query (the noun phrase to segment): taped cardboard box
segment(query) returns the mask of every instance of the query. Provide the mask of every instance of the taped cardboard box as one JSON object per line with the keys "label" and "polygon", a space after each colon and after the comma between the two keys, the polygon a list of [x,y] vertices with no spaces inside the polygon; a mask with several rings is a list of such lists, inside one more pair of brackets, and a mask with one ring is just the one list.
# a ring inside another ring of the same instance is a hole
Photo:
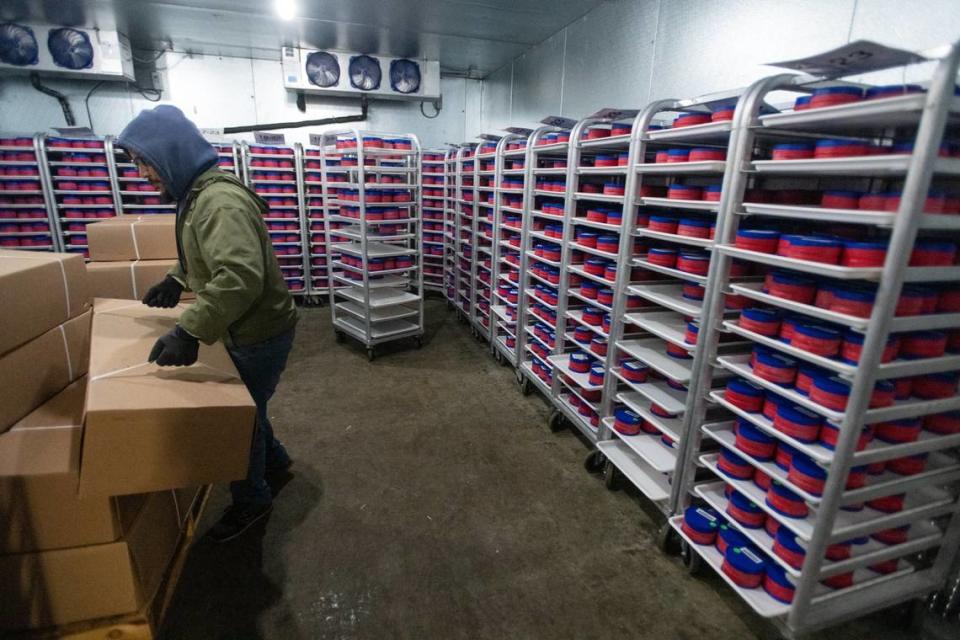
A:
{"label": "taped cardboard box", "polygon": [[8,630],[43,627],[135,612],[149,602],[157,591],[183,537],[173,492],[151,493],[139,508],[121,540],[111,543],[48,551],[0,556],[0,584],[4,584],[4,593],[0,601],[0,629]]}
{"label": "taped cardboard box", "polygon": [[80,477],[80,495],[125,495],[230,481],[245,478],[256,408],[222,344],[200,346],[198,363],[192,366],[163,368],[145,361],[155,341],[174,326],[184,307],[157,310],[130,301],[97,299],[94,306],[90,366]]}
{"label": "taped cardboard box", "polygon": [[[0,520],[4,525],[0,530],[0,554],[20,553],[114,542],[121,537],[122,531],[118,501],[111,497],[80,498],[77,493],[86,379],[81,378],[25,417],[0,437]],[[136,509],[138,500],[130,500],[125,509]]]}
{"label": "taped cardboard box", "polygon": [[91,311],[87,311],[78,317],[71,319],[0,357],[0,433],[6,432],[11,426],[85,374],[87,370],[89,355]]}
{"label": "taped cardboard box", "polygon": [[90,259],[94,261],[119,261],[176,259],[178,256],[175,235],[175,214],[152,214],[140,216],[125,216],[109,219],[86,226]]}
{"label": "taped cardboard box", "polygon": [[129,262],[91,262],[86,265],[92,297],[134,300],[140,300],[152,286],[162,281],[172,267],[176,264],[176,260],[144,260]]}
{"label": "taped cardboard box", "polygon": [[3,310],[0,316],[0,355],[37,337],[60,324],[89,310],[91,294],[88,285],[83,256],[76,254],[58,254],[5,250],[0,250],[0,300],[3,304]]}

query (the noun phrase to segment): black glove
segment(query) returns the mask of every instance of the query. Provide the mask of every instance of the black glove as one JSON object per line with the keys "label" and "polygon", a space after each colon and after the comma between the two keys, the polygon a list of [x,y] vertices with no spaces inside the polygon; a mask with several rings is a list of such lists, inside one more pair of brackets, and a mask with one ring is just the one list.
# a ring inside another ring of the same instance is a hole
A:
{"label": "black glove", "polygon": [[189,366],[196,362],[198,357],[199,341],[177,325],[172,330],[157,340],[148,358],[148,362],[155,362],[161,366]]}
{"label": "black glove", "polygon": [[142,303],[150,307],[173,308],[178,304],[184,287],[175,279],[168,275],[163,281],[151,287],[144,297]]}

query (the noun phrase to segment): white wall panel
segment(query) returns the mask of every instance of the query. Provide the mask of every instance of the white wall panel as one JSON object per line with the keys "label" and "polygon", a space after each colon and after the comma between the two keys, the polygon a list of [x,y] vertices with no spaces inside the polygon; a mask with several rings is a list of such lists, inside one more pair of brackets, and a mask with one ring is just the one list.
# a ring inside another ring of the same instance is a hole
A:
{"label": "white wall panel", "polygon": [[[481,133],[482,126],[484,91],[484,82],[477,80],[465,80],[464,94],[465,106],[464,129],[465,134],[463,137],[446,140],[443,142],[458,142],[463,140],[470,139]],[[446,91],[444,95],[444,100],[446,100]]]}
{"label": "white wall panel", "polygon": [[[860,0],[857,4],[850,35],[852,40],[867,39],[889,45],[915,50],[922,50],[950,43],[960,38],[960,3],[956,0],[924,0],[921,7],[914,2],[906,3],[902,0]],[[876,83],[897,83],[929,79],[933,64],[923,64],[900,70],[893,70],[865,76],[864,80]]]}
{"label": "white wall panel", "polygon": [[236,126],[255,122],[256,116],[252,67],[249,59],[208,56],[194,56],[190,57],[174,54],[168,62],[164,80],[168,84],[163,96],[164,100],[177,106],[200,127]]}
{"label": "white wall panel", "polygon": [[[602,107],[641,107],[653,99],[694,97],[705,93],[744,86],[777,70],[762,63],[814,54],[846,43],[853,39],[872,39],[888,45],[919,50],[951,42],[960,36],[960,13],[958,0],[608,0],[513,62],[512,92],[507,85],[509,65],[484,80],[484,124],[491,128],[541,117],[556,110],[556,100],[542,86],[554,82],[557,63],[554,55],[557,38],[566,35],[563,69],[562,115],[580,118]],[[917,66],[906,73],[898,71],[868,77],[874,82],[899,82],[929,77],[929,70]]]}
{"label": "white wall panel", "polygon": [[[34,90],[27,76],[5,76],[0,81],[0,131],[31,132],[66,126],[62,110],[56,100]],[[107,131],[124,124],[132,117],[134,107],[132,97],[122,85],[107,83],[98,88],[89,101],[95,128]],[[89,126],[84,104],[85,98],[94,83],[73,81],[43,79],[44,84],[61,92],[68,97],[78,126]]]}
{"label": "white wall panel", "polygon": [[652,98],[680,98],[745,86],[757,79],[776,71],[762,63],[810,55],[846,43],[855,0],[695,0],[670,0],[662,2],[651,94]]}
{"label": "white wall panel", "polygon": [[852,40],[871,39],[885,44],[916,50],[921,50],[953,42],[960,38],[960,3],[954,0],[858,0],[850,34]]}
{"label": "white wall panel", "polygon": [[602,5],[566,28],[566,53],[562,116],[581,117],[604,107],[623,108],[639,108],[648,102],[649,87],[652,70],[654,46],[660,0],[641,2],[634,0],[613,0]]}
{"label": "white wall panel", "polygon": [[484,79],[482,114],[481,123],[482,132],[491,132],[512,125],[512,94],[513,64],[508,64]]}
{"label": "white wall panel", "polygon": [[564,45],[565,31],[561,31],[514,60],[513,90],[511,124],[519,126],[535,126],[544,115],[561,115],[561,94],[563,78]]}

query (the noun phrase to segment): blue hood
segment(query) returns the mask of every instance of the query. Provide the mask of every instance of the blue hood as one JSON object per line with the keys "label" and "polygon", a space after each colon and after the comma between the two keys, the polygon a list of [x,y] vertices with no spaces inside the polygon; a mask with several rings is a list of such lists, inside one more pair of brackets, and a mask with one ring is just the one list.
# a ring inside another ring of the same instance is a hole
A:
{"label": "blue hood", "polygon": [[183,200],[195,178],[218,162],[218,154],[211,144],[204,139],[198,129],[178,108],[168,105],[162,105],[152,109],[145,109],[129,123],[116,140],[115,145],[133,153],[157,170],[166,187],[168,194],[177,201]]}

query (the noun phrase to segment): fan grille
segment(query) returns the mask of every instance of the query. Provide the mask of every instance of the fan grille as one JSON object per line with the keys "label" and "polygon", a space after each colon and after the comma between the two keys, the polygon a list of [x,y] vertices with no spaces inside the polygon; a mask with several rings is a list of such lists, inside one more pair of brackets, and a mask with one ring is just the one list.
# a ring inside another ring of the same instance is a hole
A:
{"label": "fan grille", "polygon": [[10,65],[21,66],[36,65],[38,61],[38,44],[32,29],[26,26],[13,23],[0,24],[0,61]]}
{"label": "fan grille", "polygon": [[421,82],[420,66],[414,61],[407,59],[399,59],[391,62],[390,69],[390,78],[391,88],[395,91],[405,94],[415,93],[419,90]]}
{"label": "fan grille", "polygon": [[307,57],[305,64],[306,73],[310,83],[320,87],[326,88],[336,86],[339,82],[341,73],[339,63],[336,57],[328,52],[322,51],[316,51],[310,53]]}
{"label": "fan grille", "polygon": [[62,28],[49,31],[48,38],[48,47],[55,63],[59,66],[73,70],[87,69],[93,67],[94,52],[89,36],[84,32],[70,28]]}
{"label": "fan grille", "polygon": [[349,65],[349,72],[351,84],[354,88],[366,91],[371,91],[379,89],[381,82],[382,74],[379,62],[374,58],[368,55],[359,55],[351,58]]}

